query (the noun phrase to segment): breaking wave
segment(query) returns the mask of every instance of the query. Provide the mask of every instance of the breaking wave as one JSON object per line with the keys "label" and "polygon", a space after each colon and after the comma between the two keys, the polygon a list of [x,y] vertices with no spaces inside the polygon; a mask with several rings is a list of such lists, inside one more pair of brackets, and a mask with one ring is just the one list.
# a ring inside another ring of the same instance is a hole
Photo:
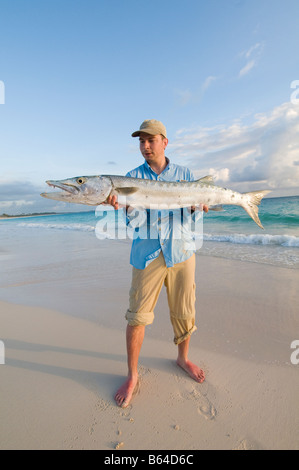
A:
{"label": "breaking wave", "polygon": [[[253,234],[244,234],[240,233],[234,234],[220,234],[204,233],[203,238],[204,241],[222,242],[227,243],[238,244],[261,245],[273,245],[285,247],[299,247],[299,237],[291,235]],[[60,230],[64,230],[88,232],[95,232],[95,225],[80,223],[72,223],[68,224],[56,223],[29,223],[23,222],[18,224],[19,227],[52,230],[50,229]],[[123,228],[121,225],[119,228]]]}
{"label": "breaking wave", "polygon": [[31,223],[19,223],[18,225],[19,227],[34,228],[48,229],[67,230],[73,230],[78,231],[91,232],[95,230],[95,227],[91,225],[77,223],[75,224],[61,224]]}
{"label": "breaking wave", "polygon": [[299,247],[299,237],[288,235],[254,234],[204,234],[203,241],[223,242],[237,244],[267,245],[273,245],[287,247]]}

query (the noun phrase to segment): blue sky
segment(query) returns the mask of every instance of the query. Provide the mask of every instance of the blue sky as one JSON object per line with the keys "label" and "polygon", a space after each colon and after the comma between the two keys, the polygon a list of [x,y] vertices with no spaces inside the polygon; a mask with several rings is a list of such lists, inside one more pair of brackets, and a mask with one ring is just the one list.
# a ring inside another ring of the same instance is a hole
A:
{"label": "blue sky", "polygon": [[130,137],[144,119],[158,118],[167,126],[169,141],[167,154],[173,162],[189,166],[198,177],[213,173],[217,184],[241,191],[271,188],[274,196],[299,194],[299,55],[298,0],[153,0],[149,2],[140,0],[0,0],[0,212],[15,213],[55,210],[82,210],[82,206],[69,206],[40,198],[38,194],[46,189],[45,180],[92,174],[123,174],[142,163],[137,140]]}

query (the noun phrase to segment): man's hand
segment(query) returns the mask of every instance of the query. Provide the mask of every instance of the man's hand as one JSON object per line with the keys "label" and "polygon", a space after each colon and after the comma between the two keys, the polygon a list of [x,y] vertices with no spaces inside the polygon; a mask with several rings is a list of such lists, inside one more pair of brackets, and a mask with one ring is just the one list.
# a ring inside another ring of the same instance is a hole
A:
{"label": "man's hand", "polygon": [[108,197],[104,203],[101,204],[108,204],[113,206],[115,210],[118,210],[119,209],[119,205],[117,200],[117,196],[113,195],[115,196],[108,196]]}
{"label": "man's hand", "polygon": [[129,206],[126,206],[118,203],[116,195],[112,196],[108,196],[108,197],[104,203],[100,203],[106,205],[111,205],[113,206],[115,210],[119,210],[121,208],[125,208],[128,213],[132,210],[134,209]]}
{"label": "man's hand", "polygon": [[206,205],[201,204],[198,206],[191,206],[191,211],[194,212],[197,208],[197,210],[204,211],[206,214],[209,210],[209,207]]}

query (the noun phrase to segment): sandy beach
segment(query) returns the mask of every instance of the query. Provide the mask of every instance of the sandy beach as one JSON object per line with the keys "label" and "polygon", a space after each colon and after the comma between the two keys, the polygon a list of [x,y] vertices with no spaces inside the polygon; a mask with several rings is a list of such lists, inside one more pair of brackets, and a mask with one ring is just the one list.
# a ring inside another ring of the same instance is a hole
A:
{"label": "sandy beach", "polygon": [[5,347],[5,364],[0,365],[0,449],[38,449],[169,450],[234,449],[238,450],[299,449],[299,366],[291,362],[291,342],[299,339],[298,302],[299,270],[257,263],[225,259],[200,253],[197,257],[197,332],[192,336],[190,358],[206,371],[206,381],[202,384],[195,383],[175,364],[176,348],[173,344],[165,291],[161,295],[156,310],[155,324],[147,328],[140,359],[141,390],[127,410],[118,408],[112,396],[127,375],[124,314],[127,306],[131,272],[129,261],[130,244],[124,241],[100,241],[90,234],[61,232],[36,238],[23,233],[18,242],[7,239],[1,244],[0,303],[0,339]]}

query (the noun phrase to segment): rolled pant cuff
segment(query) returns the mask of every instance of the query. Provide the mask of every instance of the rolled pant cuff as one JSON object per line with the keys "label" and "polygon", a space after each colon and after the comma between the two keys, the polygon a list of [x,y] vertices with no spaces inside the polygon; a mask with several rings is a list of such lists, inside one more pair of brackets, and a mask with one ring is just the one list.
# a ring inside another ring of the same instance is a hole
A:
{"label": "rolled pant cuff", "polygon": [[193,335],[191,334],[197,330],[197,327],[194,325],[188,332],[178,338],[175,337],[174,340],[175,345],[178,345],[183,342],[190,336]]}
{"label": "rolled pant cuff", "polygon": [[144,326],[152,324],[154,320],[154,313],[152,312],[145,312],[136,314],[136,312],[133,312],[129,310],[127,310],[125,317],[128,322],[129,326]]}

